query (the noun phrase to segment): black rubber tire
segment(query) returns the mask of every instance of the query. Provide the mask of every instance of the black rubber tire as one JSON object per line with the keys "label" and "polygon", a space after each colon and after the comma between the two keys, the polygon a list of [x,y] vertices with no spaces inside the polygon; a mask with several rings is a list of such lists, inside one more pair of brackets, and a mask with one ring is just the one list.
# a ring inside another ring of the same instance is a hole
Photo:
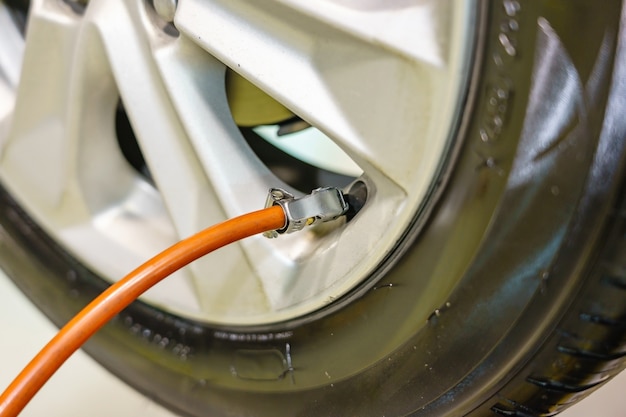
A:
{"label": "black rubber tire", "polygon": [[[454,150],[432,193],[433,197],[395,252],[380,265],[379,272],[346,297],[345,301],[302,320],[259,328],[223,328],[178,317],[137,301],[86,345],[87,351],[107,368],[151,398],[185,415],[284,415],[551,416],[585,396],[626,367],[626,148],[626,13],[621,1],[592,2],[580,0],[508,1],[482,2],[477,65]],[[0,192],[2,234],[0,262],[20,288],[57,324],[62,324],[107,284],[78,262],[43,232],[6,190]],[[434,285],[440,296],[424,300],[419,294]]]}

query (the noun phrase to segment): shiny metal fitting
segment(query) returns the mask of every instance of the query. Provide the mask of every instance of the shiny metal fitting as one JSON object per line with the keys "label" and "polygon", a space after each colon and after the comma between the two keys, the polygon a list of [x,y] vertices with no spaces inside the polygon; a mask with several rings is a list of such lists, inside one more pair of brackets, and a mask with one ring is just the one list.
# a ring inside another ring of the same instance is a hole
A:
{"label": "shiny metal fitting", "polygon": [[283,189],[277,188],[270,189],[266,202],[265,207],[270,207],[276,205],[280,205],[285,212],[286,222],[284,227],[280,229],[264,233],[265,237],[274,238],[281,234],[294,232],[317,223],[331,221],[345,214],[348,209],[348,205],[345,200],[342,192],[338,189],[334,187],[326,187],[313,190],[311,194],[298,198]]}

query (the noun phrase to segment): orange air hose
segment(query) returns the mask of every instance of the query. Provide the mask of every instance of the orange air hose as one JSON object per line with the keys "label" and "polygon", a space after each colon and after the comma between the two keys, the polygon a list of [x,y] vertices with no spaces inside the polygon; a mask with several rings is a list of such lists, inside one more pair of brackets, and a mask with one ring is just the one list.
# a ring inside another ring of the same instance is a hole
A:
{"label": "orange air hose", "polygon": [[44,384],[69,357],[90,337],[106,323],[143,293],[169,275],[202,256],[238,240],[263,232],[283,228],[286,223],[284,211],[279,205],[268,208],[237,217],[206,229],[168,248],[145,263],[111,286],[89,304],[65,325],[55,336],[31,361],[5,390],[0,397],[0,417],[17,416]]}

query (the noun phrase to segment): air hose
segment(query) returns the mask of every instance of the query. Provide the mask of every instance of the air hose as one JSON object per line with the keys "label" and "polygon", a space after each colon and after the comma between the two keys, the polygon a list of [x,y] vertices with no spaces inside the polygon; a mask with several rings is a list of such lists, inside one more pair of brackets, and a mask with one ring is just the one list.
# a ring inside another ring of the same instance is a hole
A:
{"label": "air hose", "polygon": [[288,233],[320,221],[332,220],[344,214],[348,208],[341,192],[334,188],[323,188],[299,199],[281,189],[272,189],[264,209],[239,216],[204,230],[173,245],[144,263],[104,291],[68,322],[31,361],[12,382],[0,396],[0,417],[16,417],[40,389],[70,356],[77,350],[98,330],[147,290],[174,272],[195,260],[219,248],[256,234],[269,232],[271,237],[275,237],[275,233]]}

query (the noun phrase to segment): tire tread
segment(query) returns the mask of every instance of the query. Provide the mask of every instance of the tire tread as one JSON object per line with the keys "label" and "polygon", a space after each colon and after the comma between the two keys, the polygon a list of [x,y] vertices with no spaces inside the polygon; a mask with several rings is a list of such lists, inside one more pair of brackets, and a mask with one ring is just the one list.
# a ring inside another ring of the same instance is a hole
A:
{"label": "tire tread", "polygon": [[[618,214],[626,212],[626,193],[623,185],[616,200],[621,208],[607,218],[605,239],[594,267],[588,272],[586,283],[557,328],[528,364],[495,396],[499,400],[489,408],[493,415],[524,417],[540,417],[556,415],[588,395],[626,368],[626,279],[621,275],[621,271],[626,271],[626,217]],[[524,380],[519,379],[525,374]]]}

